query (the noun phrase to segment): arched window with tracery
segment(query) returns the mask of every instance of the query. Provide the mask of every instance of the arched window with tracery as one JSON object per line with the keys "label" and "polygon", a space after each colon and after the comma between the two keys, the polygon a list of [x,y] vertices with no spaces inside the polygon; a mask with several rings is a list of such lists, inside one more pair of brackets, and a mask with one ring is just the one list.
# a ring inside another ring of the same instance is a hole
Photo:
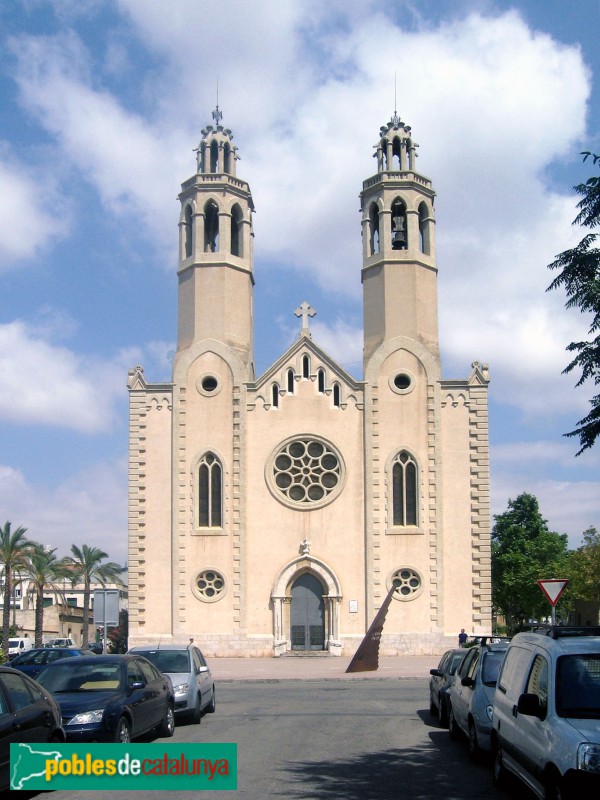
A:
{"label": "arched window with tracery", "polygon": [[399,197],[392,203],[391,226],[392,250],[404,250],[408,248],[407,225],[407,212],[405,203]]}
{"label": "arched window with tracery", "polygon": [[369,215],[369,253],[371,256],[380,252],[379,216],[379,210],[376,204],[374,203],[370,206]]}
{"label": "arched window with tracery", "polygon": [[200,461],[198,473],[198,512],[199,528],[221,528],[223,517],[223,491],[222,486],[223,472],[221,463],[213,453],[209,452],[204,455]]}
{"label": "arched window with tracery", "polygon": [[206,205],[204,211],[204,252],[218,252],[219,246],[219,213],[217,205],[213,200],[209,200]]}
{"label": "arched window with tracery", "polygon": [[243,214],[239,205],[235,204],[232,209],[231,222],[231,251],[232,255],[243,257]]}
{"label": "arched window with tracery", "polygon": [[192,256],[193,234],[192,221],[193,215],[191,206],[187,205],[185,209],[184,218],[184,246],[185,258]]}
{"label": "arched window with tracery", "polygon": [[416,462],[409,452],[403,449],[393,460],[392,469],[392,492],[393,526],[418,526],[418,502],[417,482],[418,470]]}

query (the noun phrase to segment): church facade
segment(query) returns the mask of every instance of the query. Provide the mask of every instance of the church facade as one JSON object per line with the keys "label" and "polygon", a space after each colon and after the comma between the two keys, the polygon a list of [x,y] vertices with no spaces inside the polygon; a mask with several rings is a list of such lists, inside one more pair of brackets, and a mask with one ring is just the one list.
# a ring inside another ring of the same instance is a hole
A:
{"label": "church facade", "polygon": [[431,181],[416,169],[413,133],[395,114],[381,130],[376,150],[377,170],[361,187],[362,271],[364,318],[364,372],[361,380],[347,373],[312,337],[309,321],[315,312],[306,301],[297,306],[299,337],[260,377],[255,376],[253,352],[253,201],[249,185],[236,175],[237,148],[217,109],[198,146],[196,173],[182,184],[178,268],[178,342],[171,381],[149,384],[140,365],[129,372],[129,645],[194,639],[209,656],[278,656],[290,651],[325,651],[333,655],[352,656],[392,586],[394,590],[379,649],[382,655],[435,653],[456,642],[457,631],[491,632],[491,593],[487,366],[476,362],[465,379],[442,379],[439,349],[434,197]]}

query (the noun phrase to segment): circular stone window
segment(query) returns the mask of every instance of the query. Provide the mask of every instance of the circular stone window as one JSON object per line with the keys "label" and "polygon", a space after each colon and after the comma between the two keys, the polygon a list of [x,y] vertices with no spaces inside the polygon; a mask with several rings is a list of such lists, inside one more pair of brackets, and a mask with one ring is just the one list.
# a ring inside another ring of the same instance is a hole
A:
{"label": "circular stone window", "polygon": [[399,600],[406,601],[415,599],[423,590],[422,579],[418,572],[412,568],[408,567],[403,567],[394,571],[388,579],[388,588],[394,585],[395,589],[393,597]]}
{"label": "circular stone window", "polygon": [[273,495],[282,502],[291,507],[312,510],[330,502],[341,492],[344,476],[344,468],[342,458],[330,443],[312,436],[289,439],[273,453],[266,466],[266,481]]}
{"label": "circular stone window", "polygon": [[218,571],[211,569],[205,569],[196,576],[192,582],[192,588],[194,593],[197,598],[205,602],[214,602],[222,598],[225,593],[225,579]]}
{"label": "circular stone window", "polygon": [[212,396],[218,393],[220,386],[219,379],[213,374],[204,374],[198,378],[197,385],[198,391],[205,396]]}
{"label": "circular stone window", "polygon": [[390,377],[389,382],[390,387],[395,393],[402,394],[406,394],[412,391],[415,385],[414,378],[408,371],[402,371]]}

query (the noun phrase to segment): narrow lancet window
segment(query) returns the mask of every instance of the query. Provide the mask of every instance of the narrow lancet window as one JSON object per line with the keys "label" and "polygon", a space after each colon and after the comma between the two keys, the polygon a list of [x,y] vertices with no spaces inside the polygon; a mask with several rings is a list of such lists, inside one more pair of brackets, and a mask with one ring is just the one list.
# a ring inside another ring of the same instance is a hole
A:
{"label": "narrow lancet window", "polygon": [[417,512],[417,464],[407,451],[401,451],[394,460],[392,468],[392,490],[393,526],[414,526],[418,525]]}
{"label": "narrow lancet window", "polygon": [[392,205],[391,223],[392,245],[392,250],[406,250],[408,245],[407,234],[407,224],[406,207],[402,200],[396,199]]}
{"label": "narrow lancet window", "polygon": [[185,258],[191,257],[192,253],[193,232],[192,225],[192,209],[190,205],[187,205],[185,209],[184,226],[184,248]]}
{"label": "narrow lancet window", "polygon": [[376,204],[372,204],[369,213],[369,244],[370,256],[380,252],[379,219],[379,210]]}
{"label": "narrow lancet window", "polygon": [[219,215],[218,208],[215,202],[211,200],[206,204],[204,212],[204,252],[218,252],[219,246]]}
{"label": "narrow lancet window", "polygon": [[232,209],[231,224],[231,253],[236,256],[243,257],[243,228],[242,224],[243,220],[243,216],[242,211],[239,205],[235,204]]}
{"label": "narrow lancet window", "polygon": [[333,403],[334,407],[340,407],[341,403],[341,389],[339,384],[335,383],[333,387]]}
{"label": "narrow lancet window", "polygon": [[304,355],[302,361],[302,375],[303,379],[308,379],[310,376],[310,359],[308,355]]}
{"label": "narrow lancet window", "polygon": [[419,224],[420,246],[421,252],[429,256],[431,252],[430,233],[430,227],[431,223],[429,219],[429,214],[428,209],[425,203],[421,203],[419,207]]}
{"label": "narrow lancet window", "polygon": [[272,407],[274,408],[278,408],[279,406],[279,387],[277,384],[273,384],[272,389]]}
{"label": "narrow lancet window", "polygon": [[213,140],[210,146],[210,169],[211,173],[218,173],[218,146],[217,142]]}
{"label": "narrow lancet window", "polygon": [[198,477],[199,501],[198,505],[199,519],[199,528],[222,528],[222,466],[214,454],[209,452],[204,455],[200,463]]}
{"label": "narrow lancet window", "polygon": [[290,395],[294,393],[294,369],[289,369],[287,373],[287,391]]}
{"label": "narrow lancet window", "polygon": [[325,372],[323,369],[319,369],[317,374],[318,388],[318,392],[322,394],[325,392]]}

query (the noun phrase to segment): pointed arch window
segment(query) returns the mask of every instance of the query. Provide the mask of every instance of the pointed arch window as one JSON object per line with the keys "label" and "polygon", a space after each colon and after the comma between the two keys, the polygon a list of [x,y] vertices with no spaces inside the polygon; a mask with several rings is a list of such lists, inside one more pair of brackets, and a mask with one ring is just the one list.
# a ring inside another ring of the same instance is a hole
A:
{"label": "pointed arch window", "polygon": [[208,452],[201,458],[198,474],[198,512],[199,528],[221,528],[223,515],[222,467],[220,462],[213,453]]}
{"label": "pointed arch window", "polygon": [[336,382],[333,386],[333,403],[334,407],[339,408],[341,404],[341,389],[340,384]]}
{"label": "pointed arch window", "polygon": [[427,255],[431,255],[431,222],[429,216],[429,211],[426,204],[424,202],[419,205],[419,225],[420,247],[421,252]]}
{"label": "pointed arch window", "polygon": [[388,169],[395,171],[400,171],[402,168],[401,150],[402,144],[400,138],[396,136],[393,140],[392,145],[392,162]]}
{"label": "pointed arch window", "polygon": [[287,372],[287,391],[290,395],[294,393],[294,370],[290,368]]}
{"label": "pointed arch window", "polygon": [[417,506],[417,480],[418,472],[417,465],[411,454],[404,450],[395,457],[392,467],[392,490],[393,526],[418,526]]}
{"label": "pointed arch window", "polygon": [[204,211],[204,252],[218,252],[219,246],[219,212],[216,203],[212,200],[207,202]]}
{"label": "pointed arch window", "polygon": [[210,173],[218,173],[218,145],[217,141],[213,140],[210,146]]}
{"label": "pointed arch window", "polygon": [[224,149],[224,173],[229,174],[231,173],[231,149],[229,144],[225,142]]}
{"label": "pointed arch window", "polygon": [[190,205],[187,205],[185,209],[184,220],[184,247],[185,259],[192,255],[193,232],[192,225],[192,209]]}
{"label": "pointed arch window", "polygon": [[310,376],[310,357],[305,354],[302,359],[302,375],[303,379],[308,379]]}
{"label": "pointed arch window", "polygon": [[322,369],[318,369],[317,378],[318,393],[324,394],[325,390],[325,370],[321,368]]}
{"label": "pointed arch window", "polygon": [[370,206],[369,215],[369,253],[371,256],[380,252],[379,218],[379,210],[376,204],[374,203]]}
{"label": "pointed arch window", "polygon": [[406,205],[401,199],[397,198],[392,204],[391,225],[392,250],[404,250],[408,248],[407,227],[407,222]]}
{"label": "pointed arch window", "polygon": [[239,205],[235,204],[232,209],[231,224],[231,251],[232,255],[243,257],[243,214]]}
{"label": "pointed arch window", "polygon": [[272,407],[274,408],[278,408],[279,406],[279,388],[278,384],[273,384],[272,389]]}

